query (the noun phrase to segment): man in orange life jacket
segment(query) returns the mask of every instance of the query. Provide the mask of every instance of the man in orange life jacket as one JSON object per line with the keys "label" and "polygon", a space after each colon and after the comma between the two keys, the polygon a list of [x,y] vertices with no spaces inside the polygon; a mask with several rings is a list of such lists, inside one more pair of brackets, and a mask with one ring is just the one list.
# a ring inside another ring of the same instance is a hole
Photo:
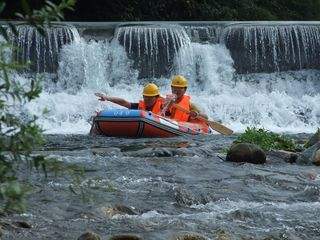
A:
{"label": "man in orange life jacket", "polygon": [[152,83],[149,83],[144,87],[143,92],[143,100],[140,100],[139,103],[133,103],[129,102],[124,99],[116,97],[110,97],[100,93],[95,93],[96,96],[98,96],[100,101],[109,101],[127,108],[130,109],[137,109],[142,110],[151,111],[156,114],[160,114],[164,101],[164,100],[160,95],[159,89],[158,89],[157,85],[156,85]]}
{"label": "man in orange life jacket", "polygon": [[179,121],[187,121],[196,122],[198,116],[201,116],[207,119],[208,119],[207,115],[200,112],[200,111],[190,100],[190,96],[186,95],[185,93],[187,89],[188,83],[187,79],[181,75],[177,75],[172,77],[171,86],[172,93],[176,95],[176,99],[174,103],[178,105],[184,109],[191,112],[187,113],[176,108],[173,105],[167,110],[165,115],[171,118],[172,119]]}

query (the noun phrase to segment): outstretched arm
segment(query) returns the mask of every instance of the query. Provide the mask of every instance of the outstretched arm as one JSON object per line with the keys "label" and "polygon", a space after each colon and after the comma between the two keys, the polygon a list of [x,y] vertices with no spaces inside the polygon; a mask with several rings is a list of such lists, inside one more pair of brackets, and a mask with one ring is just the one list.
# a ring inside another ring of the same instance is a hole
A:
{"label": "outstretched arm", "polygon": [[116,97],[109,97],[101,93],[95,93],[96,96],[99,97],[100,102],[101,101],[109,101],[119,105],[127,108],[131,108],[131,103],[127,101],[124,99]]}

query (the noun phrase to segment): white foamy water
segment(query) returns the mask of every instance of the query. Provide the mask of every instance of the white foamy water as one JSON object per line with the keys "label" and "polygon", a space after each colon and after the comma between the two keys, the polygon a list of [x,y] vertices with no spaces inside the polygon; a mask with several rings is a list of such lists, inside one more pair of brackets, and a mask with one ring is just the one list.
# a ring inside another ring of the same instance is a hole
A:
{"label": "white foamy water", "polygon": [[[187,92],[192,96],[192,101],[205,111],[211,119],[221,120],[223,124],[238,132],[243,132],[247,126],[263,127],[271,131],[296,133],[301,132],[314,132],[318,126],[320,118],[320,71],[312,70],[265,74],[236,75],[233,66],[233,61],[229,52],[224,45],[192,43],[180,49],[180,53],[175,58],[176,65],[172,70],[172,74],[180,73],[186,76],[191,84]],[[63,47],[60,56],[57,84],[53,84],[50,78],[46,78],[46,88],[39,98],[25,106],[26,112],[40,116],[38,121],[47,133],[88,133],[90,128],[90,118],[96,111],[105,108],[117,108],[115,104],[98,101],[94,94],[96,92],[103,92],[113,96],[122,97],[132,102],[136,102],[140,99],[143,85],[147,80],[138,80],[138,70],[133,69],[133,62],[128,58],[124,48],[115,41],[111,42],[86,42],[82,40]],[[162,94],[170,92],[169,79],[149,79],[160,85]],[[39,114],[46,108],[49,112],[44,115]]]}

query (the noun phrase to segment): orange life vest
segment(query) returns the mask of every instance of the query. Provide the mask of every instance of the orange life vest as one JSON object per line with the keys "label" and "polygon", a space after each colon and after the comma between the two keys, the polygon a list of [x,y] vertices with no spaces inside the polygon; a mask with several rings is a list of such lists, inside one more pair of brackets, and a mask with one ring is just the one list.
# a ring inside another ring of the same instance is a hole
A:
{"label": "orange life vest", "polygon": [[[151,110],[154,114],[160,114],[164,101],[165,100],[161,97],[158,97],[156,101]],[[139,110],[143,110],[148,111],[143,100],[140,100],[139,103],[138,108]]]}
{"label": "orange life vest", "polygon": [[[189,120],[189,114],[182,111],[178,109],[173,106],[170,109],[170,118],[175,120],[178,121],[185,121],[185,122]],[[178,102],[175,103],[177,104],[186,110],[190,111],[190,96],[186,95],[183,95],[181,100]]]}

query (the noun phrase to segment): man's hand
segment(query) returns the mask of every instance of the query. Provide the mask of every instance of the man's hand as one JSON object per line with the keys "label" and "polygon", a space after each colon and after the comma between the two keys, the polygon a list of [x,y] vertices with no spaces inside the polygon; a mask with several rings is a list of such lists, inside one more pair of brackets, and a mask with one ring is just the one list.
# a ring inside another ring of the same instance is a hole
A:
{"label": "man's hand", "polygon": [[95,93],[96,96],[100,98],[97,100],[103,101],[107,101],[107,96],[101,93]]}
{"label": "man's hand", "polygon": [[199,115],[199,113],[195,111],[190,111],[190,118],[194,119],[198,117]]}
{"label": "man's hand", "polygon": [[167,94],[165,98],[163,106],[160,114],[161,116],[165,116],[166,112],[174,101],[176,100],[176,95],[174,94]]}
{"label": "man's hand", "polygon": [[165,102],[172,102],[176,100],[177,98],[178,97],[174,94],[167,94],[165,98]]}

